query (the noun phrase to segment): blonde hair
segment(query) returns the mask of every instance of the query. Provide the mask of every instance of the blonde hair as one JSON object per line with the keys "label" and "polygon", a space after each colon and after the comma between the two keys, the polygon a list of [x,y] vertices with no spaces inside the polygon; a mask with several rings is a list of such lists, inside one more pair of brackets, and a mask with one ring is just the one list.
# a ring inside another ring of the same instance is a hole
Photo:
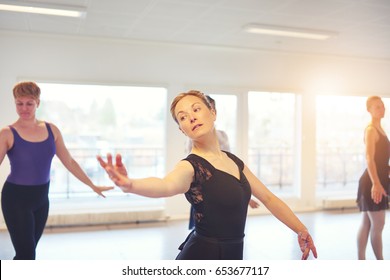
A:
{"label": "blonde hair", "polygon": [[190,91],[182,93],[181,93],[175,97],[171,104],[170,110],[172,117],[177,124],[178,122],[178,121],[175,114],[175,110],[178,103],[181,100],[185,97],[188,96],[195,96],[202,100],[202,101],[209,109],[213,109],[212,105],[210,104],[209,100],[205,94],[197,90],[190,90]]}
{"label": "blonde hair", "polygon": [[40,98],[40,94],[41,92],[39,86],[34,82],[28,81],[24,81],[26,82],[21,82],[16,84],[13,89],[13,95],[15,99],[21,97],[31,97],[36,100],[39,100]]}
{"label": "blonde hair", "polygon": [[378,100],[381,100],[381,97],[377,96],[369,96],[366,101],[366,106],[367,110],[369,110],[373,103]]}

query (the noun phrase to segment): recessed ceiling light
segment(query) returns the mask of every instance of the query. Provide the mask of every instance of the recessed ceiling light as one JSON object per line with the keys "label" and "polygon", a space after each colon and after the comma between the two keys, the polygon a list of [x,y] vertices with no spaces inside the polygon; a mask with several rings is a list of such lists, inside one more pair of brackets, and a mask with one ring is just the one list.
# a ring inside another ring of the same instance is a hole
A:
{"label": "recessed ceiling light", "polygon": [[244,32],[253,33],[266,35],[281,36],[299,38],[311,39],[320,40],[325,40],[329,38],[337,35],[337,33],[328,31],[297,28],[286,27],[282,26],[278,26],[258,24],[249,24],[243,27]]}
{"label": "recessed ceiling light", "polygon": [[32,2],[26,3],[16,3],[19,1],[1,1],[0,6],[0,10],[13,12],[34,13],[39,14],[59,16],[72,17],[84,17],[86,13],[86,8],[77,6],[58,5],[43,3]]}

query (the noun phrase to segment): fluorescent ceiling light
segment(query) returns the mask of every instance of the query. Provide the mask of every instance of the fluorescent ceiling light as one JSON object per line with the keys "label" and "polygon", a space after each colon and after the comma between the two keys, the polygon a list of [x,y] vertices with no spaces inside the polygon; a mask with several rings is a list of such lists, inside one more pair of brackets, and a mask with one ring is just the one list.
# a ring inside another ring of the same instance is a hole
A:
{"label": "fluorescent ceiling light", "polygon": [[268,35],[279,36],[310,39],[321,40],[325,40],[333,36],[337,36],[337,33],[333,32],[319,30],[315,30],[296,28],[277,26],[257,24],[249,24],[243,27],[245,32],[252,33]]}
{"label": "fluorescent ceiling light", "polygon": [[30,3],[23,2],[17,3],[17,1],[10,2],[10,1],[0,3],[0,10],[7,11],[15,12],[34,13],[39,14],[59,16],[72,17],[84,17],[86,13],[86,9],[83,7],[74,6],[56,5],[43,3],[29,2]]}

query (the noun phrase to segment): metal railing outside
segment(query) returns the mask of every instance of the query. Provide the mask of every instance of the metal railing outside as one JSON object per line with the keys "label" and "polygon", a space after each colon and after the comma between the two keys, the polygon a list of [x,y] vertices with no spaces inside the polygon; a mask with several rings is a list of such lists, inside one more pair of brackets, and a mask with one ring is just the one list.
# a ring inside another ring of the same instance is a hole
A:
{"label": "metal railing outside", "polygon": [[[129,177],[136,178],[150,176],[162,176],[164,172],[165,168],[164,149],[159,147],[134,147],[130,148],[124,147],[118,147],[109,151],[114,155],[120,153],[122,156],[123,162],[127,169]],[[50,197],[61,198],[92,197],[97,195],[73,176],[60,162],[57,158],[53,158],[50,192]],[[73,157],[96,185],[105,185],[109,186],[114,184],[108,178],[104,170],[100,166],[96,158],[97,155],[105,156],[107,152],[96,148],[68,148]],[[125,195],[118,189],[110,191],[110,195]]]}
{"label": "metal railing outside", "polygon": [[[318,148],[317,155],[317,191],[323,194],[352,192],[356,190],[359,178],[365,167],[364,155],[356,149],[352,148],[332,147]],[[289,147],[254,147],[249,149],[248,158],[248,165],[254,174],[271,189],[275,191],[290,192],[294,185],[295,166],[293,149]],[[165,167],[164,149],[160,147],[139,147],[133,148],[119,147],[110,151],[112,154],[121,153],[123,161],[128,171],[129,177],[136,178],[151,176],[160,177],[164,175]],[[97,195],[92,192],[83,184],[79,181],[55,158],[53,163],[50,192],[51,197],[65,198],[80,197],[93,197]],[[102,150],[94,148],[70,148],[70,152],[86,173],[96,185],[112,185],[105,172],[100,166],[96,159],[96,155],[106,156]],[[116,189],[109,194],[125,195],[120,190]]]}

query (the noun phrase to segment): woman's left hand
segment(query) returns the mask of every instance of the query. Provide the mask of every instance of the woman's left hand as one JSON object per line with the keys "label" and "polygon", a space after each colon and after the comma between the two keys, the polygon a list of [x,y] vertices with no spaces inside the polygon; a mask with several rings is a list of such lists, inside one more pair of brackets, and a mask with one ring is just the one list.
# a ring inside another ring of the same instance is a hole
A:
{"label": "woman's left hand", "polygon": [[100,186],[94,186],[96,185],[92,186],[92,190],[100,196],[105,198],[105,194],[104,196],[103,192],[106,191],[114,189],[114,187]]}
{"label": "woman's left hand", "polygon": [[298,241],[300,248],[302,252],[302,260],[307,260],[311,250],[312,252],[314,257],[317,258],[317,254],[316,247],[315,248],[314,242],[311,236],[308,232],[309,231],[303,231],[298,233]]}

